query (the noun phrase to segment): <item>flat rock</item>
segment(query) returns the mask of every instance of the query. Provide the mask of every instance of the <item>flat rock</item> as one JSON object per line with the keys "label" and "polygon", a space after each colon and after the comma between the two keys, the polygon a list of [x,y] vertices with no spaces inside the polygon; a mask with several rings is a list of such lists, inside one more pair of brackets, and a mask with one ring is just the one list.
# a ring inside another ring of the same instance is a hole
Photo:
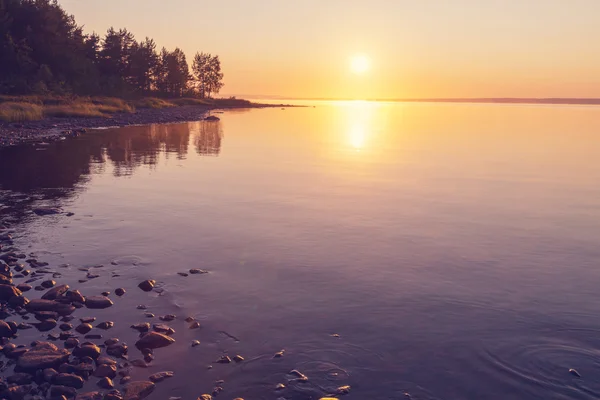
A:
{"label": "flat rock", "polygon": [[174,338],[155,332],[150,332],[145,335],[139,340],[136,342],[136,346],[140,349],[146,348],[151,349],[160,348],[165,347],[175,342]]}
{"label": "flat rock", "polygon": [[155,388],[155,384],[149,381],[134,381],[126,384],[124,389],[125,391],[125,400],[140,400],[147,397],[153,392]]}
{"label": "flat rock", "polygon": [[71,305],[60,303],[54,300],[35,299],[28,302],[25,306],[26,310],[30,312],[43,311],[52,311],[56,312],[60,315],[68,315],[74,312],[76,308]]}
{"label": "flat rock", "polygon": [[92,297],[87,297],[85,301],[85,306],[90,309],[104,309],[109,307],[113,305],[113,303],[108,297],[102,296],[90,296]]}
{"label": "flat rock", "polygon": [[61,349],[59,350],[54,344],[47,342],[41,342],[17,359],[16,367],[20,370],[25,371],[34,371],[40,369],[53,368],[67,361],[70,354],[67,350]]}
{"label": "flat rock", "polygon": [[58,385],[72,387],[78,389],[82,388],[84,384],[84,380],[79,376],[74,374],[64,373],[60,373],[54,377],[54,383]]}
{"label": "flat rock", "polygon": [[54,287],[46,292],[42,297],[42,299],[49,300],[54,300],[60,296],[64,294],[69,290],[69,286],[65,284],[63,285],[59,285]]}
{"label": "flat rock", "polygon": [[47,319],[38,323],[34,324],[36,327],[40,332],[44,332],[49,331],[53,329],[57,326],[57,321],[53,319]]}
{"label": "flat rock", "polygon": [[165,380],[174,376],[174,372],[172,371],[165,371],[163,372],[159,372],[154,374],[149,377],[149,380],[155,383],[157,383]]}

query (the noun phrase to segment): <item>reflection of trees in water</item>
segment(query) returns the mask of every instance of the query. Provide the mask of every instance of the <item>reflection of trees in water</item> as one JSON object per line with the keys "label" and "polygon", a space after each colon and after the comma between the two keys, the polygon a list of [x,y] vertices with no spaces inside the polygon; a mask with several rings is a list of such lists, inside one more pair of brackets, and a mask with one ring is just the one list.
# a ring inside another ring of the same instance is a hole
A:
{"label": "reflection of trees in water", "polygon": [[77,191],[83,189],[91,174],[102,173],[111,166],[115,176],[125,176],[133,174],[141,165],[157,167],[160,157],[170,157],[174,155],[178,159],[183,159],[187,156],[191,133],[194,133],[194,142],[198,155],[219,155],[223,135],[219,123],[205,121],[196,123],[169,125],[135,126],[90,133],[74,140],[70,139],[46,147],[36,146],[22,146],[0,150],[0,203],[11,203],[15,192],[30,195],[19,197],[19,207],[24,211],[39,198],[54,203],[59,200],[72,197]]}
{"label": "reflection of trees in water", "polygon": [[221,124],[217,121],[202,121],[197,124],[194,130],[195,135],[194,139],[196,150],[199,155],[218,156],[220,152],[223,135]]}

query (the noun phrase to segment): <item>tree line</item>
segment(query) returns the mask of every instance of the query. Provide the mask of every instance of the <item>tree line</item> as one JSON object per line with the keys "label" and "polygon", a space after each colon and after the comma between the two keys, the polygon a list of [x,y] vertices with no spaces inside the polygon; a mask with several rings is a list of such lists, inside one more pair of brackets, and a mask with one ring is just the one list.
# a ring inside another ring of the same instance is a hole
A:
{"label": "tree line", "polygon": [[184,52],[178,48],[170,51],[163,47],[159,52],[153,39],[147,37],[143,40],[137,41],[133,34],[127,30],[110,28],[102,38],[95,33],[85,34],[82,26],[77,24],[74,17],[65,12],[56,0],[0,0],[0,94],[59,94],[129,96],[150,94],[174,97],[190,96],[209,97],[219,92],[223,85],[223,75],[218,55],[199,52],[194,56],[191,71]]}

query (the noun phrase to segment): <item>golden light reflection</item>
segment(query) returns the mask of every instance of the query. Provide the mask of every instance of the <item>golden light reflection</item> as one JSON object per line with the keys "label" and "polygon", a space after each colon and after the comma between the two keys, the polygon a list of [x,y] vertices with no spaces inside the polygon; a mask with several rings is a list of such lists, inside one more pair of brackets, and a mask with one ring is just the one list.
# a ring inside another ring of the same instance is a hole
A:
{"label": "golden light reflection", "polygon": [[358,151],[363,149],[373,137],[376,124],[375,117],[376,119],[380,107],[379,103],[366,101],[353,101],[349,102],[340,102],[341,108],[344,114],[345,124],[344,130],[346,138],[346,142],[353,149]]}

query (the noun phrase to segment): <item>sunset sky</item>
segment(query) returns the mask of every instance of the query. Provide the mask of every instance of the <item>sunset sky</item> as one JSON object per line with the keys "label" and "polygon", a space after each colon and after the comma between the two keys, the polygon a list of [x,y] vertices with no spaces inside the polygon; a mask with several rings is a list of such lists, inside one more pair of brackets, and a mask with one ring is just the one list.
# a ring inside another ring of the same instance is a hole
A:
{"label": "sunset sky", "polygon": [[[105,33],[110,26],[128,28],[139,40],[149,35],[160,46],[183,48],[190,60],[197,50],[220,55],[225,75],[225,85],[221,95],[272,95],[294,98],[526,97],[600,97],[600,0],[246,0],[84,0],[60,0],[61,5],[89,32]],[[359,73],[351,67],[359,54],[368,60],[368,69]]]}

